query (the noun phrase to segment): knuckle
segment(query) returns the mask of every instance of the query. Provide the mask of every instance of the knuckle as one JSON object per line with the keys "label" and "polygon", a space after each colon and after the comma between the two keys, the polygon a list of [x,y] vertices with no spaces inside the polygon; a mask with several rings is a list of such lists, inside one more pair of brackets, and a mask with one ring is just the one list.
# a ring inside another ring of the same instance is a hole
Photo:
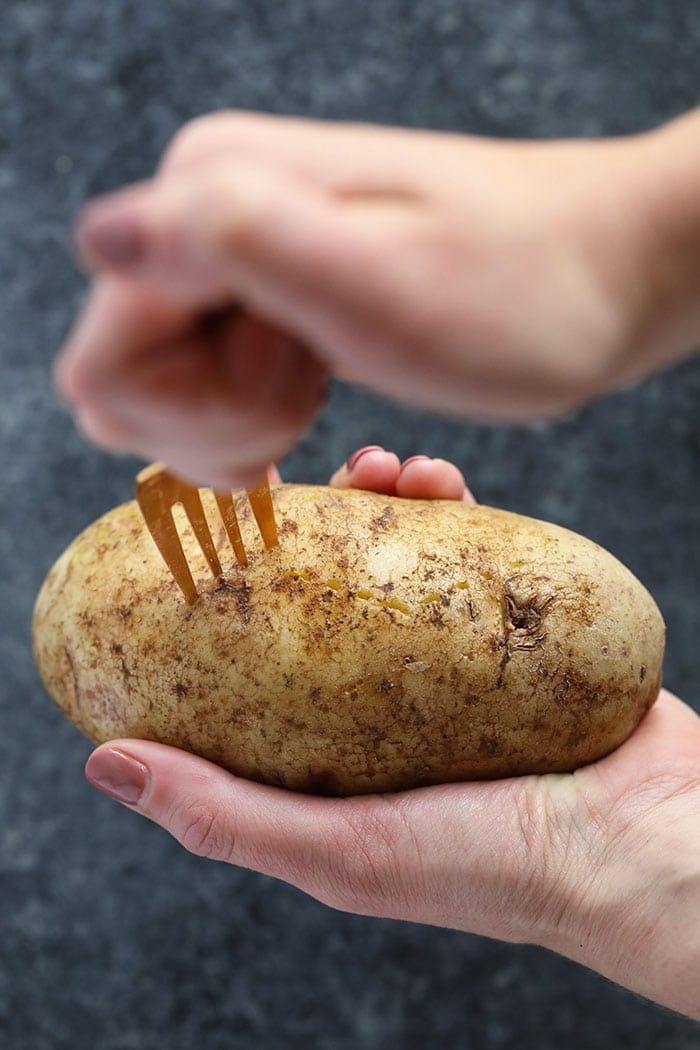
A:
{"label": "knuckle", "polygon": [[160,164],[160,170],[169,172],[201,161],[214,151],[220,151],[223,145],[232,150],[243,147],[260,122],[260,117],[250,113],[225,110],[220,110],[191,119],[176,132],[166,149]]}
{"label": "knuckle", "polygon": [[176,132],[166,149],[160,164],[161,171],[170,171],[182,166],[186,166],[195,161],[199,160],[215,141],[220,128],[222,117],[222,113],[213,113],[197,117],[187,122]]}
{"label": "knuckle", "polygon": [[175,833],[178,840],[185,849],[198,856],[215,860],[230,861],[233,851],[233,839],[229,829],[223,826],[220,816],[208,806],[197,799],[186,804],[177,816]]}
{"label": "knuckle", "polygon": [[224,256],[254,255],[262,245],[269,224],[271,194],[264,173],[258,170],[249,170],[247,166],[237,165],[235,171],[227,165],[218,164],[211,166],[200,186],[200,202],[202,213],[212,215],[214,222],[211,232],[213,249]]}

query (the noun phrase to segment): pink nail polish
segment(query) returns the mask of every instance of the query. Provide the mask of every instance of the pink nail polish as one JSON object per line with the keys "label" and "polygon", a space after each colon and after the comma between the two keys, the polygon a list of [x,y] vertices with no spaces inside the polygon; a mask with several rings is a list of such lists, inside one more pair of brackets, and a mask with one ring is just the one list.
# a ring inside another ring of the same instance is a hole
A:
{"label": "pink nail polish", "polygon": [[410,464],[419,461],[430,461],[431,457],[426,455],[420,454],[408,458],[402,462],[401,467],[401,472]]}
{"label": "pink nail polish", "polygon": [[371,445],[362,448],[354,453],[346,462],[347,471],[352,471],[362,457],[370,452],[377,451],[382,452],[384,451],[383,447],[376,445]]}
{"label": "pink nail polish", "polygon": [[146,246],[145,231],[135,215],[129,213],[124,207],[97,203],[86,207],[76,220],[74,237],[79,253],[89,260],[93,260],[117,267],[125,267],[135,264],[143,256]]}
{"label": "pink nail polish", "polygon": [[136,805],[142,796],[149,778],[148,768],[142,763],[123,752],[112,748],[98,750],[91,755],[86,765],[85,772],[86,777],[93,786],[116,800],[129,805]]}

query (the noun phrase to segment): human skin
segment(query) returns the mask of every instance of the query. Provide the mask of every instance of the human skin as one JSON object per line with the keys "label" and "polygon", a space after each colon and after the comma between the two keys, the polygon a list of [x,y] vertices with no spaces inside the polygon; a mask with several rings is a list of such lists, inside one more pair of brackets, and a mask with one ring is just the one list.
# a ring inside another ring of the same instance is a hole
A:
{"label": "human skin", "polygon": [[[679,359],[700,341],[700,216],[697,113],[647,135],[595,142],[519,143],[223,114],[191,124],[176,138],[154,179],[90,206],[78,224],[77,246],[96,283],[57,367],[58,385],[86,433],[100,444],[163,460],[187,478],[221,486],[246,484],[289,450],[322,403],[329,373],[436,410],[498,420],[548,416]],[[700,1019],[700,859],[698,851],[700,720],[688,706],[664,691],[631,739],[611,756],[574,774],[438,787],[363,799],[317,800],[245,782],[195,757],[150,742],[122,741],[100,747],[87,765],[91,781],[170,830],[188,849],[283,878],[337,908],[427,922],[552,948],[671,1008]],[[419,459],[402,470],[397,458],[375,449],[333,479],[339,483],[416,496],[460,498],[450,466]]]}
{"label": "human skin", "polygon": [[197,482],[241,486],[286,454],[323,402],[329,372],[431,409],[490,420],[535,418],[556,413],[680,358],[700,342],[700,202],[695,178],[700,158],[700,116],[696,112],[657,131],[628,138],[540,143],[512,142],[225,113],[199,119],[175,136],[155,178],[87,206],[76,228],[82,261],[96,274],[94,289],[56,367],[58,384],[85,431],[96,443],[165,461]]}

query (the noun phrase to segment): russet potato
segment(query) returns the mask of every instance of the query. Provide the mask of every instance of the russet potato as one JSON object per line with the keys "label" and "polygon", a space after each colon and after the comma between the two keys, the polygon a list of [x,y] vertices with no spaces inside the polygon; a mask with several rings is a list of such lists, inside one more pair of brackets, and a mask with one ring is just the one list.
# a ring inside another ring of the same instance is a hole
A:
{"label": "russet potato", "polygon": [[[280,484],[272,489],[281,540],[279,548],[265,552],[244,498],[237,505],[250,563],[241,571],[229,553],[223,578],[212,580],[187,524],[182,527],[183,543],[201,595],[193,606],[186,605],[132,501],[112,510],[80,534],[51,569],[35,604],[34,641],[37,665],[49,693],[74,724],[96,743],[119,737],[148,738],[191,750],[242,776],[302,791],[341,794],[395,790],[447,781],[572,770],[609,753],[629,736],[660,689],[664,623],[652,598],[629,571],[601,547],[560,527],[492,508],[445,501],[400,500],[367,492]],[[217,511],[206,490],[202,496],[217,539]],[[222,525],[217,547],[227,557]]]}

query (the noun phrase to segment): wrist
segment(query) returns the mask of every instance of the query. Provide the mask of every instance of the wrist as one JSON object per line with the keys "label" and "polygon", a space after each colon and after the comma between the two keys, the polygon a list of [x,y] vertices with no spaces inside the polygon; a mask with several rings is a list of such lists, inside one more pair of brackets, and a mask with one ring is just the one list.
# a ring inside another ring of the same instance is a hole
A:
{"label": "wrist", "polygon": [[570,875],[565,907],[560,909],[556,928],[540,939],[541,945],[580,963],[635,992],[695,1020],[700,1020],[700,858],[698,851],[696,814],[700,808],[700,787],[694,784],[678,791],[678,801],[651,806],[646,814],[637,813],[624,834],[620,835],[612,817],[591,849],[586,851],[586,871]]}
{"label": "wrist", "polygon": [[625,378],[635,378],[677,362],[700,347],[700,114],[700,108],[653,131],[629,140],[630,152],[629,204],[631,221],[629,251],[636,256],[636,311],[628,357],[623,366],[627,371]]}

